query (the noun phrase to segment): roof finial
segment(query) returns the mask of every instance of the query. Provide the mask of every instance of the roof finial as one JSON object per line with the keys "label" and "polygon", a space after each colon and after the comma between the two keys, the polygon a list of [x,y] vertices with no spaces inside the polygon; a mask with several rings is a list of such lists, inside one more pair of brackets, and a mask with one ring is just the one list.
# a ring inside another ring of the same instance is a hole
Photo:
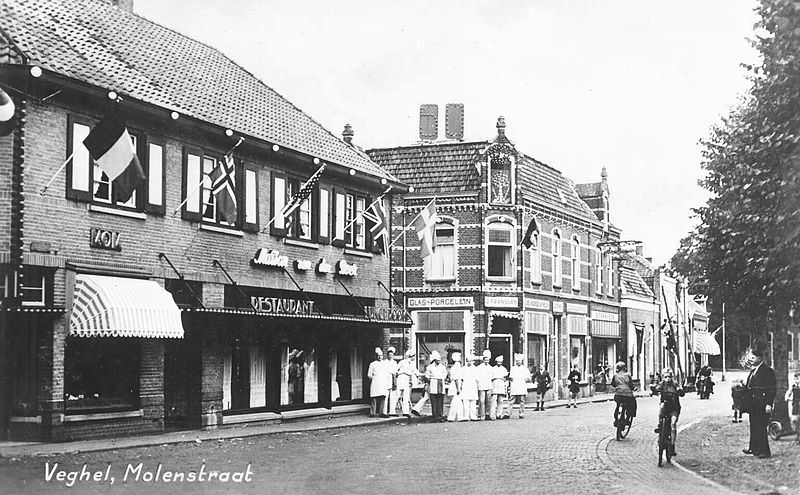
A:
{"label": "roof finial", "polygon": [[602,179],[606,179],[608,176],[606,166],[603,166],[601,172],[601,177]]}
{"label": "roof finial", "polygon": [[349,124],[345,124],[344,129],[342,133],[343,140],[348,144],[352,145],[352,141],[354,136],[354,132],[351,125],[348,123]]}
{"label": "roof finial", "polygon": [[505,134],[505,130],[506,124],[503,116],[499,116],[496,125],[498,132],[499,135],[503,135]]}

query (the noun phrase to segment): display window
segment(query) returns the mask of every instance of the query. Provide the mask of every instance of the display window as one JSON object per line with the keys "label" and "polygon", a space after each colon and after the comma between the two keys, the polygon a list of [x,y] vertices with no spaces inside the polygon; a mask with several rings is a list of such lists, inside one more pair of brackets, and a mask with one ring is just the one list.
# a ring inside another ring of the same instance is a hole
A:
{"label": "display window", "polygon": [[100,411],[137,409],[139,405],[140,344],[136,338],[69,338],[66,343],[64,367],[65,381],[65,408],[67,412],[78,413]]}

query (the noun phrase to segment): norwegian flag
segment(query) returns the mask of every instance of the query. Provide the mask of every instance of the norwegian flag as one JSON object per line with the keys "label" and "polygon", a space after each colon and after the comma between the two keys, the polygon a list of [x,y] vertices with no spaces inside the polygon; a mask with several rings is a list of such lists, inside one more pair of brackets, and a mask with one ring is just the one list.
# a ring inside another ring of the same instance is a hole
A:
{"label": "norwegian flag", "polygon": [[224,159],[218,162],[216,167],[210,172],[209,176],[212,182],[211,192],[214,196],[217,208],[219,219],[231,224],[235,223],[237,209],[235,175],[235,164],[231,155],[225,155]]}
{"label": "norwegian flag", "polygon": [[324,162],[317,171],[305,182],[297,193],[292,196],[292,197],[282,209],[280,213],[287,221],[291,215],[300,207],[303,202],[309,198],[319,180],[322,173],[326,166]]}
{"label": "norwegian flag", "polygon": [[389,234],[388,229],[387,214],[381,197],[374,201],[368,210],[363,213],[363,216],[372,223],[370,230],[373,241],[381,248],[381,252],[386,253],[388,249]]}

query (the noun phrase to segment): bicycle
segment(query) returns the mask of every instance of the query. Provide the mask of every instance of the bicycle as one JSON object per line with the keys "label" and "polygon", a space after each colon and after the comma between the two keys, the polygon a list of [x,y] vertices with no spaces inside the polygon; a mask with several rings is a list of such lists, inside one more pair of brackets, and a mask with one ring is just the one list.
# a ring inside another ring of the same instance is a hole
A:
{"label": "bicycle", "polygon": [[672,432],[671,415],[666,415],[660,418],[659,423],[658,452],[658,467],[663,467],[663,455],[666,451],[666,459],[668,463],[671,463],[672,453],[673,453],[672,446]]}
{"label": "bicycle", "polygon": [[628,409],[628,404],[624,402],[620,404],[620,412],[617,420],[615,425],[616,427],[616,440],[619,441],[626,437],[628,435],[633,419]]}

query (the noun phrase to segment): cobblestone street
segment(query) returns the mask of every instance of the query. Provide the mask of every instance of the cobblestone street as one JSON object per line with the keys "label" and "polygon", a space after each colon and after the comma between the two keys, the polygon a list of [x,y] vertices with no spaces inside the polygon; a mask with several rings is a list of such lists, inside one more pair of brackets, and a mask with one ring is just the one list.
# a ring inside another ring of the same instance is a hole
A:
{"label": "cobblestone street", "polygon": [[[441,492],[482,493],[489,491],[507,493],[627,493],[677,493],[726,493],[673,466],[657,467],[653,443],[658,403],[656,398],[639,398],[639,414],[627,439],[615,442],[611,422],[613,402],[582,404],[578,409],[554,408],[544,412],[528,411],[525,418],[491,422],[432,424],[425,422],[387,424],[301,433],[291,433],[226,440],[15,460],[3,459],[0,463],[0,478],[8,493],[51,493],[64,490],[68,480],[45,482],[45,470],[59,463],[58,470],[80,470],[85,462],[89,471],[102,471],[102,481],[77,481],[71,491],[86,493],[221,493],[437,493]],[[252,483],[143,481],[146,471],[155,471],[162,462],[162,473],[199,471],[204,462],[206,472],[243,472],[251,462]],[[721,387],[710,401],[700,401],[694,393],[685,397],[681,425],[729,407],[727,387]],[[128,465],[136,466],[143,463],[139,482],[133,481],[135,473],[129,473],[127,482],[122,482]],[[109,464],[114,484],[105,478]]]}

